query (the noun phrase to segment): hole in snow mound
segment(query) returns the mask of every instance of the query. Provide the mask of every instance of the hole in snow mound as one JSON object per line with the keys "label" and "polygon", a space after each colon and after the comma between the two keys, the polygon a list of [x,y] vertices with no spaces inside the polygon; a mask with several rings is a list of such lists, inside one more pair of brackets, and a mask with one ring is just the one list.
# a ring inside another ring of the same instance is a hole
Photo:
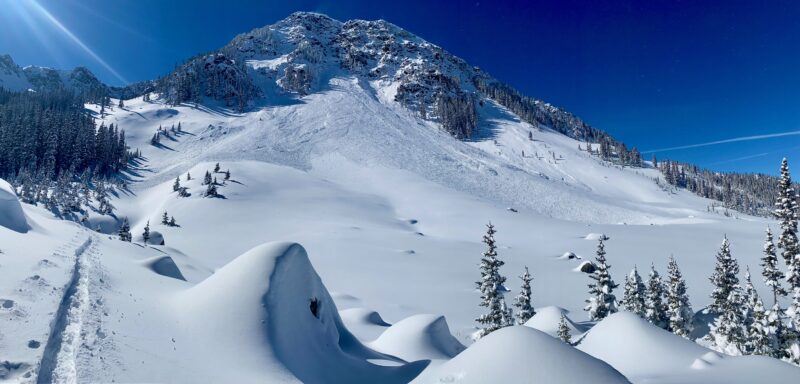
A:
{"label": "hole in snow mound", "polygon": [[575,253],[568,251],[566,252],[565,252],[560,256],[557,258],[567,260],[577,259],[581,259],[581,257],[577,256]]}
{"label": "hole in snow mound", "polygon": [[601,240],[601,239],[605,241],[610,239],[611,238],[606,235],[601,233],[588,233],[583,239],[595,241]]}
{"label": "hole in snow mound", "polygon": [[577,272],[581,272],[590,274],[595,272],[597,268],[596,267],[594,263],[590,261],[582,261],[576,268],[572,269]]}
{"label": "hole in snow mound", "polygon": [[144,265],[157,274],[167,277],[185,281],[186,280],[179,268],[171,257],[167,256],[161,256],[145,260]]}
{"label": "hole in snow mound", "polygon": [[9,309],[7,308],[12,308],[14,305],[14,301],[9,299],[5,299],[7,300],[2,300],[2,308]]}
{"label": "hole in snow mound", "polygon": [[0,179],[0,226],[4,227],[16,232],[23,233],[27,232],[30,228],[14,189],[4,180]]}

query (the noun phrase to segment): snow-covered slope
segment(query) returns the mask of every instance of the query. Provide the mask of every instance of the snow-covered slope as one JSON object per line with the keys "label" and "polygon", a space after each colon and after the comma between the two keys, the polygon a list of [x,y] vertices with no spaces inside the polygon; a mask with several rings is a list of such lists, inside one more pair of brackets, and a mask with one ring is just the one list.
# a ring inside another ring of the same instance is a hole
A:
{"label": "snow-covered slope", "polygon": [[23,91],[27,90],[48,91],[63,89],[79,93],[89,91],[105,89],[105,85],[100,82],[86,67],[80,67],[70,70],[60,70],[36,66],[27,66],[23,68],[16,64],[10,55],[0,55],[0,87],[13,91]]}
{"label": "snow-covered slope", "polygon": [[[477,134],[465,142],[442,130],[438,118],[422,115],[397,93],[421,85],[416,102],[436,94],[447,80],[421,77],[439,53],[448,78],[467,79],[472,70],[441,50],[385,22],[340,22],[305,13],[234,39],[221,53],[248,56],[246,73],[262,93],[243,113],[226,107],[226,101],[206,98],[203,103],[167,104],[167,94],[127,100],[121,109],[114,99],[101,117],[98,105],[88,105],[101,122],[119,124],[132,148],[141,150],[144,160],[126,173],[130,188],[113,197],[114,216],[91,214],[86,225],[101,234],[53,218],[49,212],[23,203],[21,216],[12,203],[2,205],[2,217],[24,217],[31,228],[25,233],[0,225],[0,357],[10,362],[4,377],[28,382],[55,377],[82,382],[391,382],[455,380],[462,382],[645,382],[651,377],[688,382],[726,380],[735,370],[728,361],[741,362],[757,375],[779,363],[756,358],[728,359],[698,373],[692,367],[706,350],[616,315],[589,331],[577,350],[548,335],[566,310],[574,337],[588,329],[583,310],[588,277],[574,268],[592,256],[603,233],[612,275],[619,284],[634,265],[663,267],[672,253],[682,268],[695,309],[707,304],[715,252],[724,233],[742,265],[758,266],[763,230],[771,221],[745,216],[734,218],[706,212],[708,201],[687,193],[663,191],[652,181],[659,173],[651,168],[624,168],[606,163],[578,148],[586,145],[545,126],[532,126],[489,98],[479,99]],[[525,265],[533,272],[533,302],[540,312],[525,325],[502,330],[472,345],[469,336],[481,311],[475,285],[486,222],[496,225],[498,249],[512,299]],[[642,354],[653,349],[669,361],[630,367],[618,359],[632,357],[605,339],[629,337],[618,329],[630,326],[643,341],[632,348]],[[221,198],[204,198],[203,175],[218,163],[232,178],[214,172]],[[130,219],[134,243],[121,242],[115,235],[123,218]],[[141,244],[145,224],[162,236],[165,245]],[[163,135],[158,146],[149,143],[157,129],[180,124],[182,132]],[[212,61],[225,75],[240,76],[229,60]],[[780,365],[780,379],[800,377],[796,368]],[[180,198],[172,187],[176,177],[192,196]],[[164,211],[177,220],[177,227],[159,224]],[[300,64],[313,74],[306,89]],[[395,35],[387,51],[375,42]],[[570,251],[576,258],[559,257]]]}

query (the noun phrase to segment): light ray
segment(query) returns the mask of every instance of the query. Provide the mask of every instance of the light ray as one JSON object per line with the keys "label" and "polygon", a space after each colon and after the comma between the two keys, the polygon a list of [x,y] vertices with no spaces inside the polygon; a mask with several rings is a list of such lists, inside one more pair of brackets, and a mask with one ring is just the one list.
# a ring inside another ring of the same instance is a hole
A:
{"label": "light ray", "polygon": [[30,4],[56,27],[82,49],[90,56],[124,84],[128,84],[129,82],[83,42],[47,10],[43,7],[35,0],[29,0]]}

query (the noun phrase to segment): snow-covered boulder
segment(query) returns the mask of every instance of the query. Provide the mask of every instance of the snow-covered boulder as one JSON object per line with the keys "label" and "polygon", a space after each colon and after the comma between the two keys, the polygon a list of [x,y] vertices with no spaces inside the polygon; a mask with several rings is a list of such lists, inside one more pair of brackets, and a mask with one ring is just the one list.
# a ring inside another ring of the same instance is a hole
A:
{"label": "snow-covered boulder", "polygon": [[0,179],[0,226],[4,227],[13,231],[23,233],[27,232],[30,228],[20,203],[14,190],[9,183],[4,180]]}
{"label": "snow-covered boulder", "polygon": [[[207,351],[196,358],[204,360],[198,363],[222,367],[235,366],[244,373],[226,372],[228,382],[377,383],[407,383],[416,376],[427,366],[427,362],[406,363],[402,360],[373,351],[362,344],[344,327],[333,300],[312,266],[304,248],[297,243],[268,243],[256,247],[234,259],[198,285],[175,297],[174,305],[183,328],[197,337],[192,341],[197,349]],[[384,359],[386,366],[372,363]]]}
{"label": "snow-covered boulder", "polygon": [[455,356],[466,348],[452,336],[444,316],[425,314],[420,314],[403,319],[390,327],[376,340],[369,345],[374,349],[387,354],[399,357],[407,361],[422,360],[446,360]]}
{"label": "snow-covered boulder", "polygon": [[540,331],[524,326],[513,326],[498,330],[481,339],[454,358],[429,372],[425,372],[418,382],[493,383],[511,384],[516,383],[629,383],[625,376],[609,365]]}
{"label": "snow-covered boulder", "polygon": [[793,382],[800,376],[800,369],[775,359],[758,356],[731,357],[718,354],[691,341],[675,335],[653,325],[629,312],[618,312],[604,319],[590,330],[578,345],[579,349],[608,363],[634,381],[645,380],[655,383],[752,383],[764,382],[764,372],[770,372],[770,382]]}

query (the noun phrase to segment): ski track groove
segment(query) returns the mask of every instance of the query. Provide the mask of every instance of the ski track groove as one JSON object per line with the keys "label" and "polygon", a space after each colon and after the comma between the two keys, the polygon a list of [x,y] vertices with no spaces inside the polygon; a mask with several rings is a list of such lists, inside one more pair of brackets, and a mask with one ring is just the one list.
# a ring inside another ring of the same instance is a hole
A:
{"label": "ski track groove", "polygon": [[78,383],[77,374],[76,357],[80,346],[83,317],[89,306],[89,276],[91,272],[92,265],[90,256],[96,252],[97,240],[94,235],[90,235],[74,252],[75,259],[71,277],[65,289],[54,319],[51,324],[51,331],[40,362],[36,382],[41,384],[50,383]]}

